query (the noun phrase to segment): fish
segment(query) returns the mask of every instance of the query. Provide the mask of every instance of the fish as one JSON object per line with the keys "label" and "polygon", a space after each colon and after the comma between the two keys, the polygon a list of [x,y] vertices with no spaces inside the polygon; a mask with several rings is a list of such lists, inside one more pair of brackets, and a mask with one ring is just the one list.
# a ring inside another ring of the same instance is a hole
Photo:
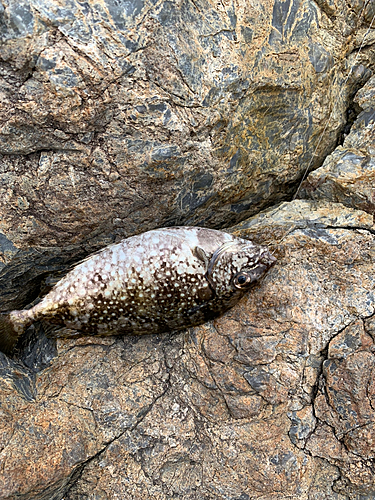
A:
{"label": "fish", "polygon": [[267,247],[256,244],[222,231],[199,227],[180,226],[153,230],[127,238],[116,244],[111,245],[88,257],[73,267],[49,292],[41,301],[29,309],[16,310],[0,315],[0,350],[8,354],[12,352],[19,338],[35,320],[62,327],[50,336],[73,337],[77,335],[125,335],[157,334],[198,325],[217,317],[237,303],[240,299],[266,272],[276,260]]}

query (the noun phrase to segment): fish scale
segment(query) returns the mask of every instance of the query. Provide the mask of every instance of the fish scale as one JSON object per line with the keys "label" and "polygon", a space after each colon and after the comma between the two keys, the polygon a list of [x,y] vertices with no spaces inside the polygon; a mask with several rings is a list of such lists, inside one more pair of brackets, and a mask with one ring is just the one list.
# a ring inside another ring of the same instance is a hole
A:
{"label": "fish scale", "polygon": [[72,331],[71,335],[100,335],[160,333],[196,325],[219,315],[237,302],[241,297],[267,270],[275,260],[267,248],[217,230],[194,227],[175,227],[154,230],[132,237],[105,248],[76,265],[39,303],[29,310],[14,311],[0,317],[0,348],[5,352],[10,352],[19,337],[32,322],[40,320],[65,327],[61,332]]}

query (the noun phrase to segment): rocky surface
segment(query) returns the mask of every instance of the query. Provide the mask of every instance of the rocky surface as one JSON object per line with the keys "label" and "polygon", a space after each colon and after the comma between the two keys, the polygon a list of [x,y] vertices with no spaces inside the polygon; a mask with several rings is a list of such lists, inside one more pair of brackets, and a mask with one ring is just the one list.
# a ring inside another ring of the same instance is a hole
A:
{"label": "rocky surface", "polygon": [[[350,7],[346,2],[272,1],[153,1],[3,0],[1,5],[0,84],[0,234],[1,261],[11,272],[0,276],[0,297],[11,307],[18,306],[19,281],[10,287],[8,281],[30,270],[29,291],[40,271],[31,276],[34,267],[64,266],[71,255],[86,254],[117,239],[156,227],[184,224],[223,228],[291,195],[306,168],[316,168],[333,148],[347,121],[346,115],[353,91],[370,77],[373,64],[372,36],[368,32],[373,4],[360,0]],[[48,247],[48,258],[40,258],[39,247]],[[73,246],[64,256],[60,249]],[[366,34],[365,45],[357,55]]]}
{"label": "rocky surface", "polygon": [[375,308],[375,250],[372,215],[333,203],[296,200],[271,210],[232,229],[239,234],[273,240],[278,262],[259,286],[226,315],[211,323],[174,335],[115,338],[48,341],[50,357],[37,365],[37,343],[33,353],[21,354],[28,366],[2,357],[1,399],[2,425],[0,453],[2,498],[66,499],[163,499],[314,498],[359,499],[361,494],[373,492],[374,393],[373,372],[375,357],[373,316]]}
{"label": "rocky surface", "polygon": [[[375,40],[373,2],[289,1],[160,1],[1,0],[0,7],[0,310],[26,306],[44,293],[67,268],[92,251],[118,239],[150,228],[184,223],[223,228],[269,246],[279,260],[263,280],[238,305],[218,320],[178,334],[155,336],[48,340],[40,323],[31,326],[11,359],[0,353],[0,500],[170,500],[365,500],[375,497],[374,365],[375,361],[375,229],[373,221],[374,92]],[[300,178],[314,168],[300,190],[296,192]]]}
{"label": "rocky surface", "polygon": [[358,115],[342,145],[336,148],[332,154],[328,156],[323,165],[309,175],[301,191],[301,196],[313,199],[323,199],[340,202],[350,207],[359,208],[373,214],[375,213],[375,196],[374,192],[375,178],[375,77],[372,77],[355,95],[354,102],[358,109]]}

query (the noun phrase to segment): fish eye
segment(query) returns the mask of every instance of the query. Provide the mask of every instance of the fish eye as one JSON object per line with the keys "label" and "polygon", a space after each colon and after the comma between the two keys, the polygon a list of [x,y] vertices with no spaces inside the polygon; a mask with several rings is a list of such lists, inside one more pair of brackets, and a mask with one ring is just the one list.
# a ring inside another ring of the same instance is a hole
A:
{"label": "fish eye", "polygon": [[233,282],[235,287],[238,288],[242,288],[249,284],[252,280],[250,275],[245,273],[238,273],[234,278]]}

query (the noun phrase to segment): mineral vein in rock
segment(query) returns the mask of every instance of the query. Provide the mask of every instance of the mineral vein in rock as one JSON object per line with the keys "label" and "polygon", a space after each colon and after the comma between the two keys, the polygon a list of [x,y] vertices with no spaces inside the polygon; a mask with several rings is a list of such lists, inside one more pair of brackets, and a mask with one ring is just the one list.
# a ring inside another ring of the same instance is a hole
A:
{"label": "mineral vein in rock", "polygon": [[200,324],[219,315],[237,302],[250,286],[264,274],[275,260],[267,248],[216,230],[194,227],[175,227],[150,231],[124,240],[108,247],[82,261],[59,282],[42,301],[29,310],[15,311],[0,317],[0,348],[7,353],[11,350],[18,338],[33,321],[40,320],[63,325],[79,334],[93,335],[136,334],[158,333]]}

